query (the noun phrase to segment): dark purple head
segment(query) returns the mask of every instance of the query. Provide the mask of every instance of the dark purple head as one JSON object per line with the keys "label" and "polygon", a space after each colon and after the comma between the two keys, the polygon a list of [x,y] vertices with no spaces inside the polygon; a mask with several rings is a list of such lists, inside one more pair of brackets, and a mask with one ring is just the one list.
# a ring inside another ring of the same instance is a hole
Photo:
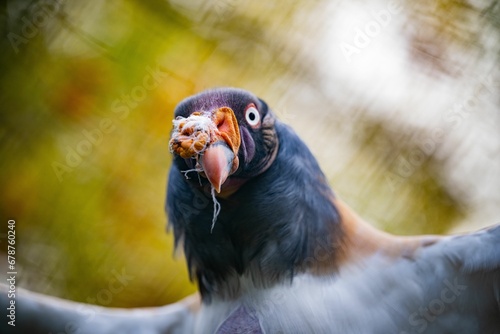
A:
{"label": "dark purple head", "polygon": [[[233,88],[218,88],[200,93],[181,101],[175,110],[175,117],[187,118],[196,113],[204,115],[212,115],[215,125],[220,133],[220,138],[214,141],[201,156],[202,176],[207,177],[216,190],[220,190],[220,196],[224,197],[234,193],[245,180],[263,172],[268,168],[274,159],[278,150],[278,139],[275,129],[275,117],[268,107],[266,103],[254,95],[244,90]],[[176,163],[181,170],[188,170],[194,168],[195,162],[193,158],[184,158],[176,156]],[[221,110],[232,114],[223,116]],[[233,115],[237,122],[232,122]]]}

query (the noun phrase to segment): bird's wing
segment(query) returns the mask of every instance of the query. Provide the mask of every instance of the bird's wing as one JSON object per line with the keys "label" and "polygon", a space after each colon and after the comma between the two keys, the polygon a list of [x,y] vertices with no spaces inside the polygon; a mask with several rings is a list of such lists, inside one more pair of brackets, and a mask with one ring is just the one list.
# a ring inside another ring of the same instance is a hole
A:
{"label": "bird's wing", "polygon": [[[352,330],[352,324],[358,319],[366,319],[358,325],[368,324],[371,332],[426,333],[500,333],[500,225],[477,232],[463,235],[443,237],[433,236],[407,237],[396,237],[377,230],[360,220],[346,205],[337,199],[336,203],[342,217],[347,236],[346,253],[342,263],[338,279],[331,289],[331,298],[327,303],[337,313],[345,312],[344,330]],[[347,295],[349,300],[363,300],[364,307],[351,310],[339,303],[338,293]]]}
{"label": "bird's wing", "polygon": [[[8,298],[9,287],[4,284],[0,284],[0,300],[1,308],[9,314],[9,308],[12,300],[15,301],[15,318],[5,318],[0,324],[1,333],[29,333],[33,334],[42,333],[79,333],[83,334],[124,333],[154,334],[165,333],[187,333],[191,332],[194,317],[199,307],[200,301],[197,295],[190,296],[176,303],[160,307],[128,309],[109,308],[65,300],[32,292],[22,289],[16,289],[15,298]],[[8,324],[10,320],[15,320],[13,324]]]}
{"label": "bird's wing", "polygon": [[[400,266],[395,266],[395,270],[407,270],[408,272],[398,276],[398,272],[394,272],[395,277],[405,277],[409,285],[415,285],[417,293],[415,299],[399,304],[407,306],[404,320],[400,329],[406,328],[408,333],[500,333],[500,225],[495,227],[470,234],[443,238],[435,243],[418,248],[413,256],[409,256],[403,260]],[[403,284],[401,293],[404,297],[406,288]]]}

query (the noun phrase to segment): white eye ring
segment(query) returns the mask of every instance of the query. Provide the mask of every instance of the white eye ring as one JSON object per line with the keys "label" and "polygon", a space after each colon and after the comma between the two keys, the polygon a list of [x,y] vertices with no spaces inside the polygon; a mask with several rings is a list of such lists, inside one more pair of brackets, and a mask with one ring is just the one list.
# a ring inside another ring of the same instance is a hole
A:
{"label": "white eye ring", "polygon": [[257,126],[260,122],[260,115],[258,111],[255,107],[251,106],[252,107],[248,107],[245,112],[245,118],[248,124],[253,127]]}

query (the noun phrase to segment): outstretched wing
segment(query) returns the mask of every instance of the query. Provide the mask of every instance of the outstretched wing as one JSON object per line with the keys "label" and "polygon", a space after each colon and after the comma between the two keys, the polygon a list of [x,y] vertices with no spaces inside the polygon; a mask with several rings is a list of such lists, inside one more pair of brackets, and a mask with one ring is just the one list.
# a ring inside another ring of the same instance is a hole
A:
{"label": "outstretched wing", "polygon": [[[22,289],[17,289],[15,299],[8,298],[8,287],[0,283],[0,305],[4,311],[10,306],[11,300],[15,300],[15,318],[6,317],[0,324],[0,332],[5,333],[29,333],[33,334],[42,333],[79,333],[83,334],[126,333],[154,334],[175,333],[191,333],[194,316],[199,307],[199,297],[194,295],[175,303],[161,307],[130,309],[109,308],[69,301],[32,292]],[[13,319],[15,326],[7,323]]]}
{"label": "outstretched wing", "polygon": [[421,258],[415,262],[415,273],[428,272],[435,275],[436,281],[428,280],[424,291],[423,305],[413,311],[409,317],[409,325],[418,331],[426,331],[438,333],[450,332],[475,333],[500,333],[500,225],[492,228],[484,230],[471,234],[446,238],[421,253]]}
{"label": "outstretched wing", "polygon": [[379,296],[384,299],[384,307],[400,333],[500,333],[500,225],[495,227],[470,234],[442,238],[435,242],[418,248],[411,254],[403,255],[396,265],[386,269],[385,277],[391,276],[392,286],[385,286],[386,296]]}

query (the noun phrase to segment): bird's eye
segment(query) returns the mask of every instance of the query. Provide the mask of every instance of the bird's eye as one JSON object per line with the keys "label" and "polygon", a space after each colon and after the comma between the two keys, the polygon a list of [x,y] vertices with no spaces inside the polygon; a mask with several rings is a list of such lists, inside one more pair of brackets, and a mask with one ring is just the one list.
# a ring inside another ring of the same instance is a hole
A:
{"label": "bird's eye", "polygon": [[253,127],[258,126],[260,122],[260,115],[258,111],[253,104],[246,109],[245,114],[245,118],[248,124]]}

